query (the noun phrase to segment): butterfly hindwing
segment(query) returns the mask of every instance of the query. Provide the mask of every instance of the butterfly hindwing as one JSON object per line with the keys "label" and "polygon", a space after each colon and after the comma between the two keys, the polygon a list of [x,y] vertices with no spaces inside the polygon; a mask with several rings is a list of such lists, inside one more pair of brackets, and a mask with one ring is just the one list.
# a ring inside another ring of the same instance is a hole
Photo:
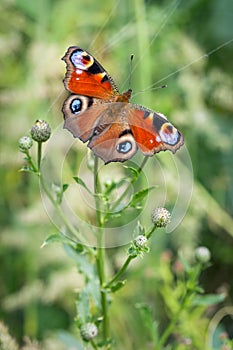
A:
{"label": "butterfly hindwing", "polygon": [[88,147],[92,149],[96,156],[100,157],[106,163],[113,161],[124,161],[132,157],[137,152],[137,146],[135,141],[130,132],[129,127],[126,121],[122,116],[123,110],[128,107],[129,104],[123,103],[106,103],[102,102],[98,99],[93,99],[83,96],[72,94],[65,102],[63,106],[63,111],[65,118],[65,122],[64,127],[72,133],[74,137],[77,137],[84,142],[89,141]]}
{"label": "butterfly hindwing", "polygon": [[72,94],[65,100],[62,110],[64,115],[65,122],[63,127],[67,129],[73,134],[73,136],[78,138],[84,142],[88,141],[94,133],[99,123],[100,119],[105,113],[108,106],[107,104],[104,104],[98,99],[80,95]]}
{"label": "butterfly hindwing", "polygon": [[181,133],[171,124],[163,114],[156,112],[150,110],[140,106],[134,105],[129,105],[133,107],[129,109],[129,119],[130,128],[139,148],[143,154],[150,156],[161,151],[169,150],[175,153],[183,144],[183,137]]}
{"label": "butterfly hindwing", "polygon": [[100,133],[95,133],[88,145],[94,152],[95,154],[103,159],[106,164],[112,161],[124,161],[131,158],[136,153],[138,148],[139,148],[144,155],[151,156],[161,151],[171,150],[174,154],[183,144],[183,136],[167,119],[163,114],[157,113],[137,105],[126,103],[110,103],[104,115],[99,119]]}
{"label": "butterfly hindwing", "polygon": [[99,124],[92,138],[88,145],[93,151],[96,155],[103,159],[106,164],[113,161],[124,161],[131,158],[137,151],[137,144],[131,132],[130,127],[127,120],[127,112],[129,104],[122,102],[116,102],[114,103],[109,103],[105,113],[99,120]]}

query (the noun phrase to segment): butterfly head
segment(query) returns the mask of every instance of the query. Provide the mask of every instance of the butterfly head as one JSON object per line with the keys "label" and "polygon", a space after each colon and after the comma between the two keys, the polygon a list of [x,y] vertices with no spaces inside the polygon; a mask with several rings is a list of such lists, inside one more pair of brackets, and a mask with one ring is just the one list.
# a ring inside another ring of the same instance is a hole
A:
{"label": "butterfly head", "polygon": [[115,102],[127,102],[125,103],[129,102],[130,98],[131,98],[132,90],[133,89],[128,89],[127,91],[123,93],[116,96],[116,98]]}

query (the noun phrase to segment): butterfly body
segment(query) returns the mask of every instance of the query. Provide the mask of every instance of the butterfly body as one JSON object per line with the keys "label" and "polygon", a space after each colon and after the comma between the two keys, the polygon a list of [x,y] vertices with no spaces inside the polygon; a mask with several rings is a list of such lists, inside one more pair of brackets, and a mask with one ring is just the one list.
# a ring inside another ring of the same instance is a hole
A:
{"label": "butterfly body", "polygon": [[88,145],[96,155],[103,159],[105,163],[116,161],[125,161],[133,156],[139,148],[143,154],[151,156],[163,150],[169,150],[175,153],[183,144],[183,136],[167,119],[163,114],[154,112],[144,107],[130,103],[131,89],[121,94],[118,90],[113,80],[99,63],[88,53],[82,49],[74,46],[69,48],[63,59],[66,62],[67,70],[64,81],[65,88],[72,93],[65,101],[62,109],[65,121],[64,128],[68,129],[74,136],[85,142],[89,141]]}

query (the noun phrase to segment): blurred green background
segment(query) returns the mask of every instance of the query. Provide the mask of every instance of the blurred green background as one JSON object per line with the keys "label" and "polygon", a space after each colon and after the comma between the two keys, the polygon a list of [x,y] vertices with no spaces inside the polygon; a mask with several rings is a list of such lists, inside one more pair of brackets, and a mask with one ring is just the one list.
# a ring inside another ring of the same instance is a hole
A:
{"label": "blurred green background", "polygon": [[[134,53],[132,88],[135,95],[132,101],[165,113],[184,134],[186,146],[192,161],[194,180],[193,195],[187,212],[182,222],[171,235],[160,235],[155,237],[152,252],[133,268],[130,275],[132,281],[127,290],[119,293],[113,311],[112,327],[118,335],[119,347],[130,349],[131,342],[124,345],[123,334],[140,334],[141,320],[132,309],[135,302],[145,298],[149,303],[156,299],[156,291],[150,279],[151,274],[158,261],[161,252],[168,249],[176,254],[181,249],[190,254],[197,245],[206,245],[212,253],[212,265],[203,275],[202,283],[207,292],[225,291],[227,295],[225,305],[232,305],[233,271],[233,173],[232,147],[233,137],[233,80],[232,76],[233,44],[233,4],[231,0],[150,1],[136,0],[132,1],[58,0],[2,0],[0,15],[1,35],[0,39],[1,55],[0,86],[1,118],[1,206],[0,213],[1,225],[0,248],[0,318],[9,328],[11,334],[21,343],[24,335],[43,341],[53,336],[58,329],[72,330],[75,313],[75,291],[82,282],[73,263],[66,255],[61,246],[53,245],[40,250],[40,245],[47,236],[57,230],[50,221],[43,207],[36,178],[18,171],[23,163],[23,156],[17,150],[18,139],[28,132],[36,119],[46,119],[54,130],[62,121],[61,107],[65,96],[62,80],[65,72],[64,64],[60,59],[70,45],[78,45],[92,53],[114,78],[121,91],[128,88],[130,54]],[[225,327],[233,337],[233,320],[225,317]],[[176,199],[172,192],[173,183],[171,178],[167,196],[171,202]],[[148,87],[167,84],[168,88],[154,91]],[[153,169],[148,165],[148,177],[154,177]],[[143,275],[148,275],[149,282],[145,283]],[[154,195],[152,208],[157,203]],[[165,163],[165,172],[170,172]]]}

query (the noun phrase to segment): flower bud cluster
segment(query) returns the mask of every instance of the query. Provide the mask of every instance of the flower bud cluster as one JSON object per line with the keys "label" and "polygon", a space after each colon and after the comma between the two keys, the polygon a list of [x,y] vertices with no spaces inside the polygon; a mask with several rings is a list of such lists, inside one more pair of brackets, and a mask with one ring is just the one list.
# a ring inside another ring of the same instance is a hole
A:
{"label": "flower bud cluster", "polygon": [[46,121],[42,120],[37,120],[35,124],[32,126],[31,131],[31,136],[34,141],[40,142],[44,142],[48,140],[51,134],[51,129],[49,125]]}
{"label": "flower bud cluster", "polygon": [[18,144],[20,151],[24,153],[29,150],[32,146],[33,145],[33,141],[31,137],[28,136],[24,136],[19,139]]}
{"label": "flower bud cluster", "polygon": [[205,264],[205,263],[209,262],[211,258],[211,254],[208,248],[203,246],[199,246],[201,247],[196,248],[195,252],[195,256],[198,262]]}
{"label": "flower bud cluster", "polygon": [[171,219],[171,215],[169,211],[165,208],[159,207],[152,211],[152,220],[153,224],[157,227],[165,227],[169,224]]}
{"label": "flower bud cluster", "polygon": [[83,340],[88,341],[89,341],[96,337],[98,333],[98,329],[96,325],[94,323],[90,323],[90,322],[83,325],[82,326],[80,330],[81,336]]}

